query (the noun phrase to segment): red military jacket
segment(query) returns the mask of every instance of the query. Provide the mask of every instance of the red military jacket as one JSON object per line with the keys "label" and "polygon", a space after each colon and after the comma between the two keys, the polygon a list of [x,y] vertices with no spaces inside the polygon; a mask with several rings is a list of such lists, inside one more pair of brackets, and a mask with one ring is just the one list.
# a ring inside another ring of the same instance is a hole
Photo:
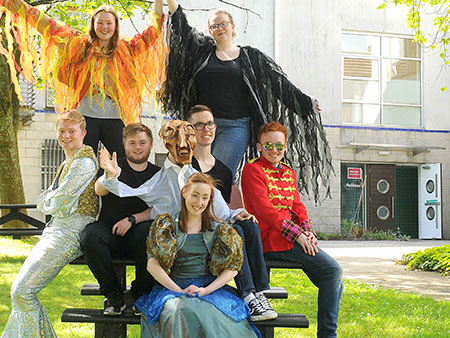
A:
{"label": "red military jacket", "polygon": [[245,207],[248,212],[256,216],[261,233],[261,236],[264,252],[284,251],[292,248],[293,244],[281,235],[281,228],[284,218],[289,220],[293,217],[295,222],[300,225],[305,221],[309,221],[306,209],[300,199],[296,184],[296,174],[291,168],[281,163],[282,169],[277,169],[262,156],[252,160],[244,166],[241,183],[243,194]]}

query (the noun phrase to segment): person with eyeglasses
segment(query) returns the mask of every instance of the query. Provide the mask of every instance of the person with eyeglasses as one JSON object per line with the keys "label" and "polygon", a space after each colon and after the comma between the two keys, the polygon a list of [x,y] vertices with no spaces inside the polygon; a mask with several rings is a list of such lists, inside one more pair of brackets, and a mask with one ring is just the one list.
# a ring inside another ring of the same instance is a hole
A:
{"label": "person with eyeglasses", "polygon": [[335,260],[318,247],[318,241],[305,207],[301,201],[296,183],[296,174],[290,167],[282,162],[284,156],[288,148],[286,128],[278,122],[274,121],[264,125],[259,128],[257,148],[262,156],[252,160],[244,166],[241,180],[245,207],[248,212],[256,216],[261,233],[264,255],[268,258],[302,263],[304,271],[314,285],[319,287],[317,337],[336,337],[337,323],[340,304],[344,287],[342,281],[342,268]]}
{"label": "person with eyeglasses", "polygon": [[[207,105],[214,113],[217,127],[215,140],[212,146],[212,154],[230,168],[234,179],[242,158],[244,163],[257,155],[257,132],[259,127],[268,121],[278,120],[288,126],[290,150],[286,157],[298,175],[299,185],[303,188],[311,187],[316,201],[319,197],[319,181],[325,185],[327,196],[329,192],[329,177],[332,170],[331,153],[322,124],[317,101],[304,93],[290,82],[280,67],[269,57],[259,50],[250,46],[238,46],[232,41],[235,34],[235,24],[230,13],[223,10],[215,10],[208,19],[209,36],[201,33],[189,25],[182,8],[176,0],[168,0],[170,16],[169,25],[169,54],[166,66],[166,78],[161,97],[165,111],[175,117],[182,119],[189,108],[197,104]],[[311,175],[306,176],[307,170]]]}
{"label": "person with eyeglasses", "polygon": [[[257,223],[250,220],[238,220],[232,226],[238,233],[243,240],[243,248],[244,252],[243,263],[241,273],[236,276],[235,280],[240,297],[247,303],[250,309],[251,317],[253,321],[267,320],[276,318],[277,314],[273,309],[262,291],[270,289],[268,276],[265,264],[260,233]],[[202,105],[196,105],[190,109],[186,115],[186,120],[194,126],[196,142],[192,159],[192,167],[200,172],[211,175],[217,182],[217,188],[221,193],[224,200],[229,204],[232,186],[232,174],[229,168],[211,154],[211,145],[214,140],[216,127],[213,114],[209,107]]]}
{"label": "person with eyeglasses", "polygon": [[194,155],[192,159],[192,166],[200,172],[208,174],[218,181],[217,188],[221,193],[225,201],[229,204],[231,200],[232,174],[231,170],[221,161],[211,154],[211,146],[215,138],[216,130],[217,127],[215,123],[213,114],[210,108],[204,105],[196,105],[189,109],[188,113],[186,115],[186,121],[190,122],[194,127],[196,138],[196,146],[194,150]]}

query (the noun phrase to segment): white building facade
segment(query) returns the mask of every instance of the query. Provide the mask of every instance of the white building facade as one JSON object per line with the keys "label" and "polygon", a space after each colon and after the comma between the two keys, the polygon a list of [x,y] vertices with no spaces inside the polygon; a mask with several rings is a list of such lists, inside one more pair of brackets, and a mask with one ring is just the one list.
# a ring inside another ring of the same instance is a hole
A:
{"label": "white building facade", "polygon": [[[211,7],[224,7],[234,15],[237,33],[236,43],[242,45],[248,44],[263,50],[279,63],[292,82],[305,92],[318,98],[322,111],[322,120],[327,132],[333,156],[335,175],[331,180],[332,199],[327,199],[317,206],[306,196],[302,197],[316,229],[324,233],[339,232],[342,225],[357,224],[367,229],[387,229],[418,238],[450,238],[450,208],[445,208],[445,201],[449,200],[450,159],[446,155],[450,145],[450,120],[444,117],[450,102],[449,94],[440,90],[450,79],[442,69],[439,53],[423,51],[413,42],[412,32],[405,27],[406,10],[390,6],[385,10],[377,10],[380,1],[364,0],[344,0],[339,2],[328,0],[309,1],[283,0],[244,1],[238,4],[257,12],[260,16],[210,0]],[[36,93],[34,122],[20,127],[19,136],[21,163],[27,202],[34,202],[43,185],[43,144],[45,139],[55,138],[54,113],[46,101],[45,92]],[[208,11],[186,11],[191,24],[206,32]],[[144,112],[143,122],[151,126],[156,140],[161,117],[149,117],[150,111]],[[161,143],[156,143],[150,161],[159,161],[165,151]],[[182,1],[183,7],[193,9],[206,8],[204,1]],[[120,29],[128,35],[135,33],[126,22]],[[146,23],[135,19],[134,23],[141,29]]]}

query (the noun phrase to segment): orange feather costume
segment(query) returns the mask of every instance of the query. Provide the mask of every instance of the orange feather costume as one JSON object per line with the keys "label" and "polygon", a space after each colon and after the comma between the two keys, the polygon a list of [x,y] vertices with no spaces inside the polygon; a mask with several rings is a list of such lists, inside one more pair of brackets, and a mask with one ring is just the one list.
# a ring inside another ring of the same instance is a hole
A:
{"label": "orange feather costume", "polygon": [[[0,15],[5,15],[5,37],[0,35],[0,39],[7,37],[7,48],[0,47],[0,53],[6,56],[11,70],[11,76],[16,92],[21,99],[17,77],[18,71],[29,81],[35,83],[39,77],[48,85],[55,89],[57,103],[63,110],[77,107],[83,97],[90,95],[101,104],[107,95],[120,107],[121,118],[125,125],[139,121],[143,103],[147,100],[155,101],[157,88],[163,82],[165,54],[166,50],[163,31],[165,16],[160,17],[155,12],[149,19],[149,24],[143,32],[130,39],[119,39],[116,50],[110,56],[103,53],[98,43],[94,42],[86,56],[85,47],[89,40],[88,36],[48,16],[42,12],[20,0],[1,0],[0,5],[7,8]],[[20,51],[19,67],[13,53],[13,42],[18,44]],[[42,38],[37,37],[38,31]]]}

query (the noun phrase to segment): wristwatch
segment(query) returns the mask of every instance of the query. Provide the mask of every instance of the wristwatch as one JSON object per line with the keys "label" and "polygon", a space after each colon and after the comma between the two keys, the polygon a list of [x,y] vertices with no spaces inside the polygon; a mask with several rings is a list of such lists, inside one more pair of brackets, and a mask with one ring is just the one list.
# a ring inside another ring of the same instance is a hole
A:
{"label": "wristwatch", "polygon": [[128,215],[128,220],[131,224],[133,227],[136,223],[136,219],[135,216],[131,215],[129,217]]}

